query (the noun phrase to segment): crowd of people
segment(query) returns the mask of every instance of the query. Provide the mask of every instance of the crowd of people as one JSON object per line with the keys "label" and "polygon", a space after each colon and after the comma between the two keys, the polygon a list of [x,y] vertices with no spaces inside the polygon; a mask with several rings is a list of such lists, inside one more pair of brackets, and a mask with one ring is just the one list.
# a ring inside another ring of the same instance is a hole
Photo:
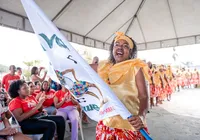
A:
{"label": "crowd of people", "polygon": [[[120,139],[127,140],[131,138],[133,140],[140,140],[144,139],[138,129],[144,128],[148,133],[147,125],[145,120],[148,109],[148,100],[150,100],[150,106],[152,107],[161,103],[166,99],[170,102],[172,93],[183,88],[197,87],[200,82],[199,73],[197,70],[191,71],[179,68],[175,73],[170,66],[152,64],[151,62],[146,63],[143,61],[137,58],[137,47],[133,39],[127,36],[122,33],[118,32],[110,47],[110,56],[108,60],[100,63],[98,57],[95,57],[90,65],[110,87],[125,106],[134,116],[124,120],[120,115],[113,116],[99,121],[96,130],[96,140],[107,139]],[[25,134],[43,134],[42,139],[47,140],[54,139],[63,140],[65,131],[65,120],[69,119],[71,122],[71,140],[78,140],[78,125],[79,115],[81,112],[81,108],[77,101],[72,97],[69,90],[60,84],[47,77],[47,71],[42,67],[39,68],[34,66],[31,70],[31,74],[30,81],[25,81],[25,78],[20,67],[16,68],[13,64],[9,68],[10,72],[4,76],[0,85],[1,95],[0,135],[0,139],[6,139],[9,135],[16,139],[30,140]],[[8,120],[12,115],[18,121],[23,134],[17,131],[16,128],[12,128]],[[83,121],[89,123],[87,116],[83,112]],[[10,107],[8,110],[1,109],[6,106]],[[41,71],[45,71],[41,77]],[[147,96],[149,91],[150,98]]]}
{"label": "crowd of people", "polygon": [[170,102],[172,93],[177,92],[175,91],[179,92],[182,89],[193,88],[197,88],[200,83],[200,79],[198,70],[195,68],[194,70],[190,69],[180,68],[174,68],[172,71],[172,67],[169,65],[157,65],[153,64],[150,62],[148,62],[148,75],[146,79],[147,79],[150,86],[149,85],[150,101],[150,107],[157,106],[158,104],[162,104],[162,103],[165,99]]}
{"label": "crowd of people", "polygon": [[[9,114],[13,114],[15,119],[19,122],[20,128],[23,133],[19,133],[16,129],[11,127],[11,126],[8,121],[2,123],[0,127],[0,139],[5,139],[10,135],[17,139],[21,140],[22,138],[25,140],[29,138],[22,134],[25,134],[43,134],[43,140],[49,140],[53,138],[53,137],[59,140],[63,140],[64,136],[65,128],[65,124],[64,120],[70,119],[71,125],[71,140],[78,140],[78,130],[79,126],[78,124],[79,118],[79,114],[83,113],[82,118],[83,123],[90,123],[89,119],[85,113],[81,112],[81,108],[78,103],[71,95],[69,90],[60,84],[47,77],[47,72],[43,66],[39,68],[35,66],[31,68],[31,76],[29,81],[26,81],[26,77],[24,76],[21,68],[19,67],[16,68],[14,64],[9,67],[9,73],[3,76],[1,83],[0,81],[1,103],[0,105],[1,109],[1,117],[4,121],[5,116],[4,113]],[[98,57],[94,57],[93,62],[91,63],[97,64],[99,60]],[[2,108],[7,107],[5,106],[9,106],[9,110],[3,110]],[[43,69],[43,74],[41,77],[41,72]],[[56,128],[58,133],[54,133]],[[9,124],[9,129],[7,130],[8,124]],[[6,120],[12,116],[10,115]]]}
{"label": "crowd of people", "polygon": [[[4,118],[3,113],[12,113],[14,117],[18,122],[23,133],[24,134],[43,134],[43,140],[49,140],[53,138],[60,140],[64,140],[65,126],[65,120],[69,119],[71,123],[71,140],[78,140],[78,124],[80,108],[77,101],[71,97],[69,90],[59,84],[48,78],[48,82],[46,76],[47,72],[45,70],[43,76],[40,75],[40,72],[45,68],[41,67],[42,68],[33,67],[31,70],[31,76],[30,81],[25,81],[22,72],[21,68],[16,68],[13,64],[9,68],[10,72],[3,77],[1,84],[1,92],[4,97],[1,104],[2,107],[8,105],[9,109],[1,112],[1,116]],[[1,128],[0,139],[5,139],[11,135],[16,139],[15,133],[21,139],[30,139],[24,135],[19,135],[17,130],[10,130],[10,132],[6,131],[7,127],[7,121]]]}

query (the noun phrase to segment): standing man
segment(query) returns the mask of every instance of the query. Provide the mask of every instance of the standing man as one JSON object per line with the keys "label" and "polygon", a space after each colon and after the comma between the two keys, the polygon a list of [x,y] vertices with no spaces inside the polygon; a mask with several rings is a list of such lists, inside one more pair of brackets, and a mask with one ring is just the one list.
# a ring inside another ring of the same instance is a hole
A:
{"label": "standing man", "polygon": [[11,83],[12,82],[16,80],[19,80],[21,78],[19,76],[15,74],[16,70],[16,69],[15,65],[12,65],[9,67],[10,73],[6,74],[3,78],[2,83],[2,87],[5,88],[5,89],[7,92]]}

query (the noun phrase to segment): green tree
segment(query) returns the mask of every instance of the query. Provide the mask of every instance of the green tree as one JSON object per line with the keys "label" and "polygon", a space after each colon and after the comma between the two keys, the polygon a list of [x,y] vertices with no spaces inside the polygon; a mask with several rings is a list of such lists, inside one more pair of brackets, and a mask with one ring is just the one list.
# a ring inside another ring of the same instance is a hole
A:
{"label": "green tree", "polygon": [[9,70],[8,66],[7,66],[0,64],[0,73],[8,72]]}
{"label": "green tree", "polygon": [[83,57],[89,64],[92,63],[92,57],[91,53],[87,52],[89,51],[84,51]]}
{"label": "green tree", "polygon": [[28,79],[25,79],[29,81],[30,80],[31,72],[31,67],[36,66],[37,66],[42,62],[39,60],[33,60],[31,61],[23,61],[23,62],[27,67],[27,68],[23,70],[24,74],[24,76]]}
{"label": "green tree", "polygon": [[0,76],[2,79],[3,73],[7,73],[9,71],[9,67],[4,65],[0,64]]}

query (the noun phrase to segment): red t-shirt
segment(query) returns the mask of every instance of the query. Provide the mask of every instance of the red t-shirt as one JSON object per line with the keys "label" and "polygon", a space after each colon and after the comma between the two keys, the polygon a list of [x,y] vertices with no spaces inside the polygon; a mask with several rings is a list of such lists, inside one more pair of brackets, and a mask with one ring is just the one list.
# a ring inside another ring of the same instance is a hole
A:
{"label": "red t-shirt", "polygon": [[[14,98],[9,104],[9,107],[10,111],[14,111],[16,109],[20,108],[22,109],[24,113],[31,111],[38,103],[38,102],[34,97],[30,96],[29,96],[24,99],[22,99],[19,97]],[[35,114],[39,113],[38,109],[35,113]]]}
{"label": "red t-shirt", "polygon": [[14,75],[8,74],[4,76],[2,82],[2,86],[3,84],[6,90],[7,92],[11,83],[12,82],[16,80],[19,80],[21,78],[17,75]]}
{"label": "red t-shirt", "polygon": [[36,97],[41,91],[39,90],[34,90],[34,91],[35,92],[30,95],[33,96],[35,99]]}
{"label": "red t-shirt", "polygon": [[36,92],[33,93],[29,96],[32,96],[33,98],[37,98],[36,97],[38,93],[34,93]]}
{"label": "red t-shirt", "polygon": [[34,90],[34,94],[35,92],[37,94],[41,92],[41,90]]}
{"label": "red t-shirt", "polygon": [[[65,94],[67,94],[70,98],[71,96],[69,91],[65,92],[64,92],[61,90],[60,90],[56,92],[55,95],[58,99],[58,102],[61,102],[63,99]],[[73,102],[71,101],[66,102],[68,101],[64,102],[60,108],[63,108],[67,106],[74,106]]]}
{"label": "red t-shirt", "polygon": [[54,101],[53,100],[53,99],[55,95],[55,91],[51,89],[50,90],[50,91],[45,93],[46,97],[46,98],[43,104],[44,107],[48,107],[52,105]]}

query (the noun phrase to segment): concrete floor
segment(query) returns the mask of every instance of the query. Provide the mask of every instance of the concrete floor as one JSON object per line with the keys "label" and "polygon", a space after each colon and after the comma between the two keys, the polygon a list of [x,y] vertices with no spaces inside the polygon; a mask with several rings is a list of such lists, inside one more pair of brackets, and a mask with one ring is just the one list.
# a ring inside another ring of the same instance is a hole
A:
{"label": "concrete floor", "polygon": [[[190,89],[188,90],[182,90],[182,91],[178,93],[174,93],[172,96],[172,100],[170,102],[166,101],[161,105],[152,109],[150,109],[150,113],[147,116],[147,121],[149,130],[154,140],[200,140],[200,89]],[[91,124],[85,125],[84,126],[84,134],[85,140],[95,140],[95,128],[96,124],[97,123],[93,122]],[[68,136],[67,140],[71,139]],[[79,139],[81,140],[81,138],[79,135]]]}

